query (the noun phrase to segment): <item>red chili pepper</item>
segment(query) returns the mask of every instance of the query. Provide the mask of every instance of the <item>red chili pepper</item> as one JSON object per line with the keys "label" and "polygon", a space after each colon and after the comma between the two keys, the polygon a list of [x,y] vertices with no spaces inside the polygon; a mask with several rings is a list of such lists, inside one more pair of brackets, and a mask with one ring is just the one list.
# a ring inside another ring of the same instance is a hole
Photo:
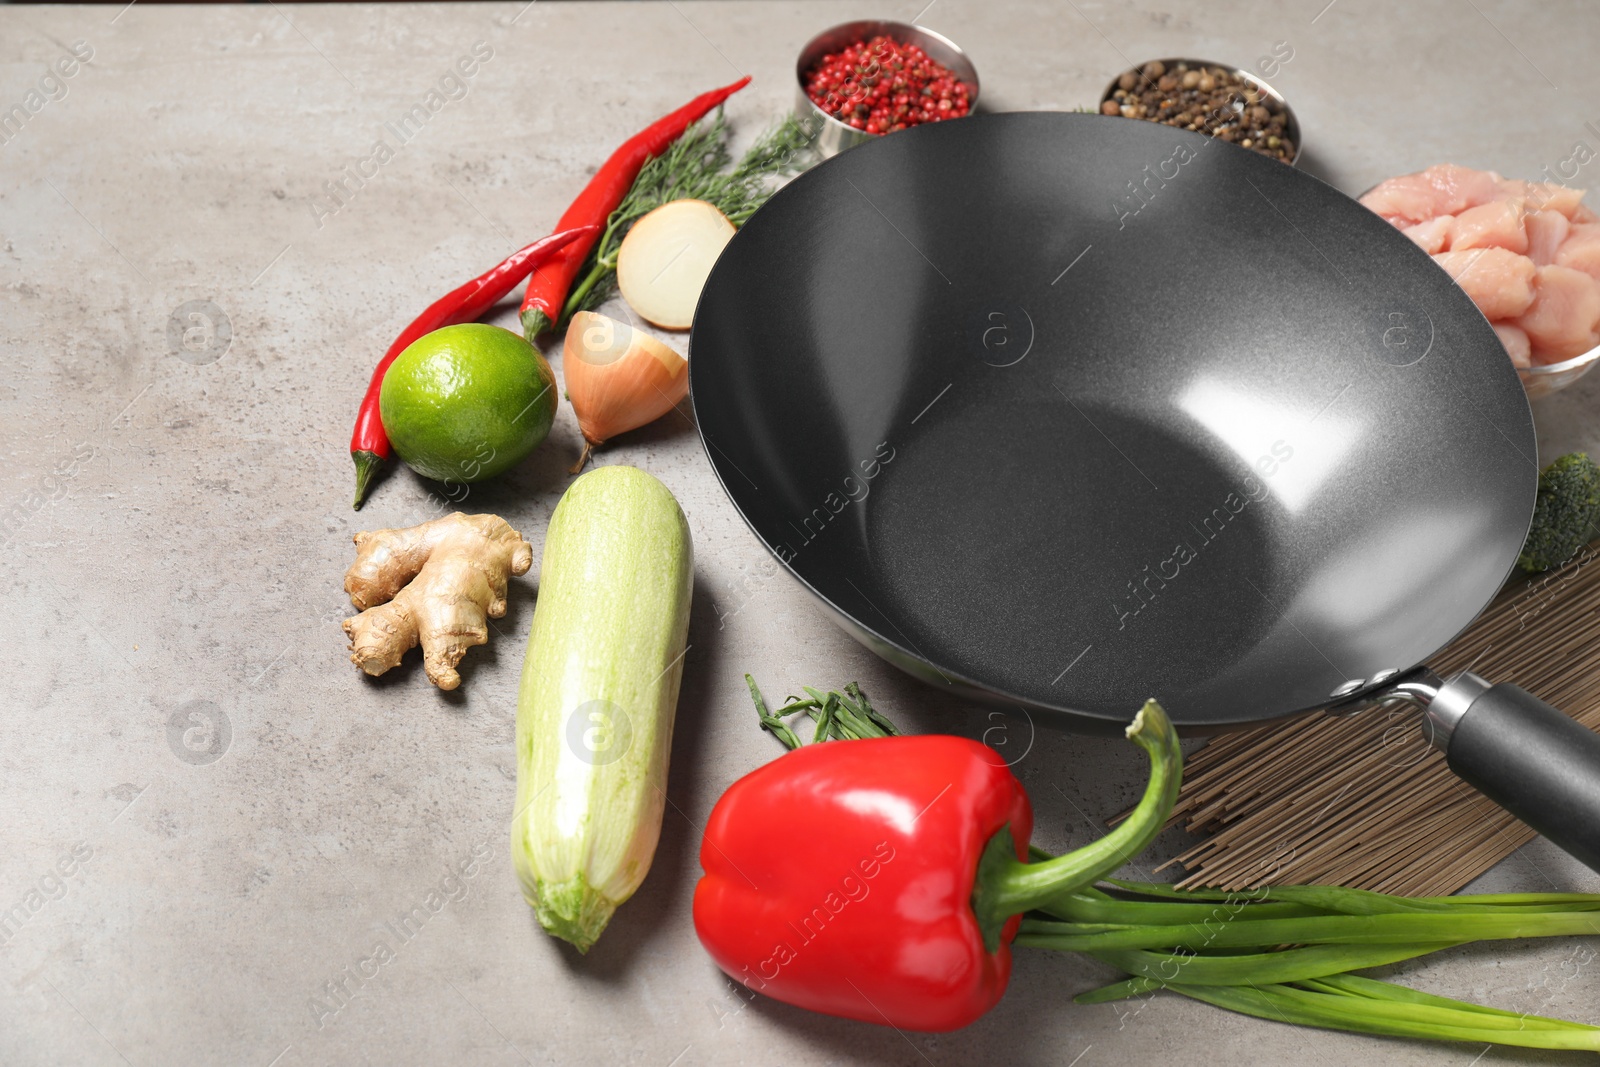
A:
{"label": "red chili pepper", "polygon": [[[604,224],[631,188],[644,164],[662,153],[692,125],[750,82],[748,74],[735,83],[703,94],[634,135],[615,150],[557,222],[558,228]],[[550,268],[531,277],[521,308],[521,321],[529,341],[558,320],[573,281],[593,246],[596,235],[575,242],[551,261]]]}
{"label": "red chili pepper", "polygon": [[410,344],[422,336],[443,327],[476,320],[554,254],[580,238],[592,237],[599,227],[590,225],[570,228],[527,245],[490,270],[435,301],[398,336],[375,368],[358,412],[350,447],[357,474],[356,493],[352,507],[360,509],[372,477],[392,453],[378,407],[381,387],[387,369]]}
{"label": "red chili pepper", "polygon": [[[717,803],[707,824],[700,856],[705,875],[696,887],[693,909],[697,934],[722,971],[754,990],[810,1010],[913,1030],[946,1031],[972,1023],[1000,999],[1010,978],[1012,945],[1022,913],[1090,883],[1122,865],[1160,830],[1178,787],[1180,753],[1171,724],[1153,701],[1137,717],[1128,735],[1151,755],[1153,770],[1144,800],[1123,825],[1083,849],[1040,863],[1025,863],[1032,811],[1023,787],[995,751],[970,739],[933,735],[828,742],[801,747],[735,782]],[[779,832],[778,819],[805,827],[800,834]]]}

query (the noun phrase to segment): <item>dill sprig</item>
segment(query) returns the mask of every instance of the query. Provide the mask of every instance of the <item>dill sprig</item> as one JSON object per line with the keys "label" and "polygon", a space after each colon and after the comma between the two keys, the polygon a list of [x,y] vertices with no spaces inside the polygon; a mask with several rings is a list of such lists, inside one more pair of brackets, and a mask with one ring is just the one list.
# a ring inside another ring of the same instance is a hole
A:
{"label": "dill sprig", "polygon": [[735,165],[727,143],[728,131],[721,108],[712,117],[691,127],[661,155],[644,165],[626,197],[610,215],[604,233],[594,246],[563,309],[561,319],[564,324],[577,311],[590,310],[602,303],[614,289],[617,254],[624,237],[637,219],[668,202],[681,199],[700,199],[712,204],[737,226],[744,224],[777,188],[776,179],[805,169],[815,161],[810,151],[814,138],[794,117],[789,117],[761,136]]}

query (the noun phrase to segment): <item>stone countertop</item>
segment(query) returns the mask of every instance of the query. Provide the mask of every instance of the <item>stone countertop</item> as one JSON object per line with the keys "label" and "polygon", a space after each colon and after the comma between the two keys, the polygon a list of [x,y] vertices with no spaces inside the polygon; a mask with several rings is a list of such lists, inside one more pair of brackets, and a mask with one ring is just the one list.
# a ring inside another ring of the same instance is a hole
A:
{"label": "stone countertop", "polygon": [[[1139,754],[1121,742],[1056,734],[964,706],[900,675],[848,639],[771,567],[720,491],[686,419],[670,417],[609,447],[603,458],[656,473],[682,501],[696,541],[697,583],[665,826],[651,876],[587,958],[542,934],[521,898],[507,856],[516,679],[531,616],[533,580],[516,580],[509,613],[448,695],[429,687],[414,660],[374,683],[349,665],[339,623],[350,611],[340,586],[356,529],[413,524],[440,510],[428,484],[402,469],[355,515],[345,435],[374,359],[425,302],[548,228],[599,161],[644,121],[743,71],[757,79],[728,109],[744,137],[790,107],[793,55],[817,29],[863,15],[917,19],[920,3],[684,1],[672,3],[0,7],[0,108],[24,110],[0,135],[0,306],[10,370],[0,380],[8,700],[0,720],[0,904],[18,918],[0,932],[0,1061],[9,1064],[825,1064],[1410,1063],[1575,1062],[1576,1054],[1511,1053],[1330,1034],[1251,1020],[1167,995],[1130,1008],[1069,1003],[1110,972],[1081,958],[1022,952],[1008,997],[977,1025],[950,1035],[912,1034],[808,1014],[743,992],[720,975],[697,945],[688,916],[700,827],[724,786],[777,750],[755,727],[740,675],[755,667],[770,690],[857,679],[910,729],[959,731],[1007,747],[1037,802],[1041,842],[1056,849],[1086,842],[1143,787]],[[1096,3],[933,1],[920,18],[971,51],[989,110],[1085,107],[1127,62],[1183,53],[1249,66],[1292,50],[1273,77],[1307,130],[1304,168],[1349,192],[1444,159],[1532,177],[1600,144],[1600,9],[1582,0],[1536,4],[1496,0]],[[1450,953],[1410,973],[1425,988],[1558,1016],[1594,1020],[1593,945],[1563,941]],[[473,488],[469,508],[500,512],[538,544],[579,440],[565,404],[550,442],[511,475]],[[1598,447],[1599,374],[1535,407],[1544,454]],[[1496,889],[1600,889],[1598,878],[1537,841],[1482,880]],[[391,125],[438,89],[440,106],[402,138]],[[1600,164],[1585,163],[1573,183],[1600,186]],[[389,924],[421,906],[407,938]],[[472,76],[446,81],[464,56]]]}

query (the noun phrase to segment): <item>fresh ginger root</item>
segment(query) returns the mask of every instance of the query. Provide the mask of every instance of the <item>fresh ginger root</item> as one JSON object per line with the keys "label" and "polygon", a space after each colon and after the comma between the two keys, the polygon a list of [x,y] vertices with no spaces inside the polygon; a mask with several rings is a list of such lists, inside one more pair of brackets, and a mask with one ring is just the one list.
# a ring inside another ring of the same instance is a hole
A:
{"label": "fresh ginger root", "polygon": [[532,546],[502,518],[491,514],[466,515],[458,512],[411,528],[359,532],[353,536],[358,556],[345,575],[344,587],[360,614],[344,620],[343,628],[350,640],[351,660],[369,675],[377,676],[400,663],[405,652],[421,642],[427,677],[439,688],[452,691],[461,683],[456,667],[469,647],[487,643],[487,618],[505,615],[508,576],[525,574],[532,565]]}

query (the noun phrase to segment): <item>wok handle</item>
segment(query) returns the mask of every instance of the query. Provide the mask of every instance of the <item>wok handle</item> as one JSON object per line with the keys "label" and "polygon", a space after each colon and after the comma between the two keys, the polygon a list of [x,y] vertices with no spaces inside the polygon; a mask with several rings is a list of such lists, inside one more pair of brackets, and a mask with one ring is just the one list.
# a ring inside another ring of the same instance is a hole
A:
{"label": "wok handle", "polygon": [[1430,741],[1444,752],[1452,770],[1476,789],[1591,868],[1600,871],[1600,735],[1514,684],[1491,684],[1466,672],[1445,683],[1428,709],[1425,726]]}

